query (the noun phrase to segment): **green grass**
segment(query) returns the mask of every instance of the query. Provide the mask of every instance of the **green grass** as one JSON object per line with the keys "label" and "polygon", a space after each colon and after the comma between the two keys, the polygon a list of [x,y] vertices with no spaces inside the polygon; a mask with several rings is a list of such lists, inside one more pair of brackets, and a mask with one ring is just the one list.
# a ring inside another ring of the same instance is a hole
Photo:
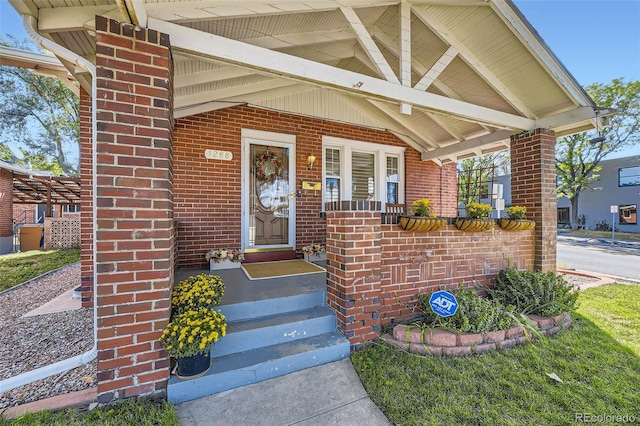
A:
{"label": "green grass", "polygon": [[25,415],[16,419],[10,420],[0,417],[0,426],[42,426],[89,426],[93,425],[108,426],[150,426],[154,425],[163,426],[179,426],[173,407],[167,402],[154,400],[147,398],[137,398],[110,405],[100,407],[90,411],[85,408],[71,408],[55,411],[42,411],[37,413]]}
{"label": "green grass", "polygon": [[589,289],[581,292],[579,299],[580,304],[577,312],[587,317],[598,327],[603,330],[621,344],[631,349],[640,358],[640,285],[632,285],[613,284]]}
{"label": "green grass", "polygon": [[[575,422],[577,414],[608,415],[640,415],[640,359],[637,352],[632,351],[628,342],[640,342],[640,328],[637,323],[640,295],[639,286],[618,285],[581,291],[579,314],[574,315],[574,325],[570,330],[539,342],[535,346],[527,345],[508,350],[462,358],[423,357],[402,352],[384,343],[371,344],[351,356],[353,363],[369,395],[395,425],[483,425],[488,424],[511,425],[569,425]],[[546,375],[554,372],[563,382],[559,383]],[[603,314],[601,320],[591,313],[592,309]]]}
{"label": "green grass", "polygon": [[36,250],[11,254],[0,256],[0,284],[0,292],[27,281],[47,272],[78,261],[80,260],[80,251],[77,247],[73,249]]}

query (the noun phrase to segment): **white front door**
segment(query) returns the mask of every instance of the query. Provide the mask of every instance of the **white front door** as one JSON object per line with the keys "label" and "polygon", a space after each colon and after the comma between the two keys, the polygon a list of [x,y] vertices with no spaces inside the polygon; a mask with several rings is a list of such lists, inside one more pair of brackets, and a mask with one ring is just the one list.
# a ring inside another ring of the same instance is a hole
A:
{"label": "white front door", "polygon": [[295,136],[249,130],[243,130],[242,145],[242,247],[245,252],[286,251],[295,250]]}

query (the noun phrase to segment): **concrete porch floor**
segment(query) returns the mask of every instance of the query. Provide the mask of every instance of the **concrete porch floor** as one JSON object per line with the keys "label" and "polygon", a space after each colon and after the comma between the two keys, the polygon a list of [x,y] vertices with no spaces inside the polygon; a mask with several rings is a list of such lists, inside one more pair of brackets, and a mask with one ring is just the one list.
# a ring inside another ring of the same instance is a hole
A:
{"label": "concrete porch floor", "polygon": [[[225,293],[221,301],[221,305],[249,302],[310,293],[321,291],[326,291],[326,273],[319,273],[254,280],[249,280],[241,268],[211,271],[207,268],[181,268],[175,270],[174,285],[191,276],[204,273],[209,274],[219,275],[225,284]],[[313,262],[323,267],[325,262]]]}

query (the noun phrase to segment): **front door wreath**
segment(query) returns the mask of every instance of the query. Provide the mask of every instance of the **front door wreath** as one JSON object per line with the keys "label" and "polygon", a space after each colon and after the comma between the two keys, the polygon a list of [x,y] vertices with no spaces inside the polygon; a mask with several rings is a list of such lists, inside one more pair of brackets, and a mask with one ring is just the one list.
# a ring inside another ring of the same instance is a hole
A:
{"label": "front door wreath", "polygon": [[265,152],[255,157],[255,174],[257,179],[262,182],[273,183],[276,178],[281,178],[283,175],[283,167],[281,162],[278,157],[267,148]]}

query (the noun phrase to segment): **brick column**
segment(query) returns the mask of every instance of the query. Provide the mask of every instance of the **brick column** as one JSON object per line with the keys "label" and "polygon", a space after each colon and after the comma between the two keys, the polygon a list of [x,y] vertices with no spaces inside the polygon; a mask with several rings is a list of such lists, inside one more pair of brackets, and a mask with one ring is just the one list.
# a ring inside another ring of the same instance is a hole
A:
{"label": "brick column", "polygon": [[556,174],[555,163],[555,133],[547,129],[536,129],[511,136],[511,190],[512,204],[525,206],[527,210],[527,217],[534,220],[536,224],[534,234],[534,269],[545,272],[556,270],[557,214]]}
{"label": "brick column", "polygon": [[79,102],[79,118],[80,128],[79,132],[80,150],[81,205],[80,216],[80,228],[81,236],[80,240],[81,256],[81,293],[83,307],[93,307],[93,300],[93,218],[93,186],[92,163],[92,105],[90,95],[80,86]]}
{"label": "brick column", "polygon": [[0,254],[5,254],[13,251],[13,172],[5,169],[0,169]]}
{"label": "brick column", "polygon": [[328,305],[336,312],[338,330],[348,338],[352,347],[357,346],[364,342],[379,337],[381,320],[380,316],[381,302],[381,240],[380,202],[367,202],[343,201],[326,204],[327,235],[326,239],[327,255],[327,276],[328,286],[327,293]]}
{"label": "brick column", "polygon": [[170,298],[173,279],[173,171],[172,62],[168,35],[96,16],[97,116],[97,239],[96,264],[98,323],[98,402],[103,403],[116,399],[146,394],[165,395],[169,376],[169,357],[157,339],[170,317]]}

